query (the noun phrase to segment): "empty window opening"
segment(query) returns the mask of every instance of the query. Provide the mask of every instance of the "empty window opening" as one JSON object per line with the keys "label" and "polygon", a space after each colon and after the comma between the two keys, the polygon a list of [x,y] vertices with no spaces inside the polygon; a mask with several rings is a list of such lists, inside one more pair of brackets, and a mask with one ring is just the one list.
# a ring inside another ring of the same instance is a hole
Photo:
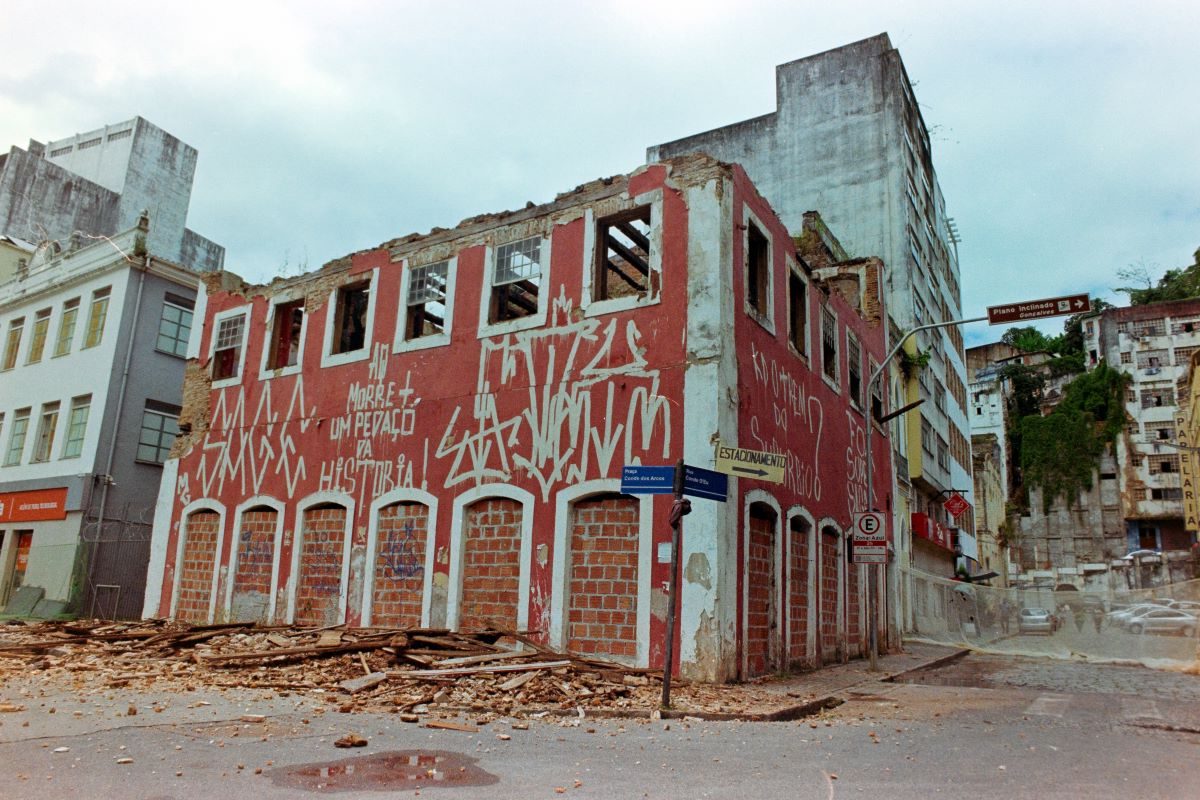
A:
{"label": "empty window opening", "polygon": [[364,348],[366,341],[366,329],[370,298],[370,282],[363,282],[343,287],[338,292],[335,313],[335,335],[333,352],[337,354],[353,352]]}
{"label": "empty window opening", "polygon": [[875,420],[881,420],[884,415],[884,406],[882,389],[880,380],[876,380],[875,383],[868,387],[871,395],[871,413]]}
{"label": "empty window opening", "polygon": [[789,277],[789,340],[798,353],[807,356],[807,327],[808,323],[807,310],[807,294],[805,282],[794,272],[790,272]]}
{"label": "empty window opening", "polygon": [[768,239],[753,223],[749,223],[747,232],[746,281],[747,302],[758,315],[765,316],[768,312],[768,293],[770,274],[770,252]]}
{"label": "empty window opening", "polygon": [[838,373],[837,356],[837,342],[836,317],[827,309],[822,309],[822,366],[825,376],[836,382]]}
{"label": "empty window opening", "polygon": [[270,350],[268,354],[268,369],[272,370],[294,366],[298,363],[304,316],[304,305],[302,300],[277,305],[274,310],[274,318]]}
{"label": "empty window opening", "polygon": [[541,237],[533,237],[503,245],[496,250],[491,303],[489,313],[489,322],[494,323],[535,315],[539,309],[538,293],[541,274]]}
{"label": "empty window opening", "polygon": [[445,332],[446,303],[449,261],[442,261],[437,263],[411,268],[406,302],[407,306],[407,315],[405,339],[412,340]]}
{"label": "empty window opening", "polygon": [[212,376],[214,380],[234,378],[238,376],[240,368],[240,359],[245,327],[245,314],[241,314],[221,320],[218,326],[213,358]]}
{"label": "empty window opening", "polygon": [[861,345],[855,337],[849,336],[847,341],[848,377],[848,387],[851,403],[857,406],[862,406],[862,388]]}
{"label": "empty window opening", "polygon": [[595,300],[602,300],[632,296],[645,297],[649,286],[650,230],[651,210],[648,205],[601,219],[597,224],[597,259],[595,267],[594,285]]}

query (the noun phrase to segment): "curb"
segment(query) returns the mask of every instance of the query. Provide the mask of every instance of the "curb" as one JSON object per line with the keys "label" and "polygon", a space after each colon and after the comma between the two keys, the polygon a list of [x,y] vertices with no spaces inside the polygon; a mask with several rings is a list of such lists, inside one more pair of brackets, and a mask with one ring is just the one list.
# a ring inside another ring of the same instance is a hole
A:
{"label": "curb", "polygon": [[937,658],[923,664],[905,669],[898,672],[889,674],[879,680],[885,682],[894,682],[899,678],[912,673],[935,669],[962,658],[973,652],[969,649],[964,648],[951,653]]}

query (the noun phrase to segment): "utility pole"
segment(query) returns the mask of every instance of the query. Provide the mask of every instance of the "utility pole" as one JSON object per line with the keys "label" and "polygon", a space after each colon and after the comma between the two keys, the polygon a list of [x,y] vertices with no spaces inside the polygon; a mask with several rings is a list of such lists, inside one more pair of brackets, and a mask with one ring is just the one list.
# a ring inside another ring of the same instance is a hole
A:
{"label": "utility pole", "polygon": [[[866,470],[867,510],[873,510],[873,473],[872,446],[874,427],[870,400],[874,386],[881,376],[889,363],[909,338],[920,331],[990,320],[987,316],[934,323],[918,326],[905,333],[891,349],[871,375],[867,384],[867,401],[863,404],[867,430],[866,443]],[[871,569],[871,578],[867,581],[869,617],[869,669],[875,672],[878,668],[878,591],[876,586],[878,575],[873,567],[878,565],[868,565]]]}

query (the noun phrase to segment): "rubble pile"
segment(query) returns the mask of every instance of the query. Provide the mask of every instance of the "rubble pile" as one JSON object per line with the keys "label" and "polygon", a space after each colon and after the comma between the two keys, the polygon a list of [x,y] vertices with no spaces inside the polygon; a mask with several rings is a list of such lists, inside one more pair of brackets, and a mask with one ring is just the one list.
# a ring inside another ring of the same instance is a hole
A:
{"label": "rubble pile", "polygon": [[[661,699],[661,673],[549,649],[520,632],[492,630],[462,634],[442,629],[308,628],[246,624],[193,625],[165,620],[122,622],[82,620],[70,622],[12,622],[0,627],[0,682],[15,673],[34,674],[81,689],[130,687],[182,692],[221,688],[260,689],[319,697],[344,711],[390,711],[409,718],[452,717],[466,712],[481,720],[497,716],[595,716],[657,710]],[[778,704],[779,695],[766,695],[752,686],[711,686],[674,680],[671,706],[692,712],[737,713]]]}

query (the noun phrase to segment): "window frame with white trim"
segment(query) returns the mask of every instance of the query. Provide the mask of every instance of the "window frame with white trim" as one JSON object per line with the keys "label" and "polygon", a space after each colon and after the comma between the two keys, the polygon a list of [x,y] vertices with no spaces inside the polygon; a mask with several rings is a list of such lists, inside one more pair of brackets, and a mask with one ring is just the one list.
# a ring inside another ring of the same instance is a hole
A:
{"label": "window frame with white trim", "polygon": [[[304,296],[297,292],[287,292],[272,298],[264,325],[265,337],[261,354],[258,374],[259,380],[267,380],[299,373],[303,369],[305,343],[307,339],[309,317]],[[286,357],[279,363],[280,353],[286,351]]]}
{"label": "window frame with white trim", "polygon": [[[663,191],[661,187],[632,197],[623,207],[598,217],[595,208],[586,208],[584,218],[584,256],[581,304],[585,316],[590,317],[658,304],[661,300]],[[644,231],[634,223],[645,225]],[[633,266],[632,274],[625,266]]]}
{"label": "window frame with white trim", "polygon": [[[527,330],[543,326],[548,316],[551,252],[553,235],[535,233],[485,247],[484,279],[485,285],[481,295],[478,338],[482,338]],[[517,298],[510,296],[510,287],[515,286],[525,295],[530,294],[521,285],[530,282],[535,290],[536,308],[521,315],[509,316],[506,308],[517,303]],[[526,257],[528,264],[517,265],[510,263],[499,273],[498,261],[506,256],[506,251]],[[537,258],[533,259],[521,251],[521,246],[534,240],[538,240]],[[528,263],[537,265],[537,274],[529,274]]]}
{"label": "window frame with white trim", "polygon": [[[401,277],[396,330],[393,343],[393,352],[405,352],[447,345],[451,339],[458,258],[456,254],[447,258],[415,264],[407,258],[401,262]],[[440,305],[441,317],[434,312]],[[437,323],[440,318],[440,330]],[[414,330],[419,324],[420,330]]]}
{"label": "window frame with white trim", "polygon": [[[379,269],[374,269],[347,275],[342,284],[332,289],[325,307],[325,320],[320,363],[322,368],[331,367],[365,360],[371,355],[374,339],[375,316],[378,303]],[[361,320],[351,305],[351,297],[361,292],[365,295],[365,305],[362,309]],[[353,319],[359,319],[355,326],[362,326],[361,342],[354,346],[358,336],[348,327]]]}
{"label": "window frame with white trim", "polygon": [[742,224],[742,246],[743,308],[746,314],[774,336],[776,332],[774,317],[774,268],[775,242],[769,229],[754,213],[748,205],[743,205]]}
{"label": "window frame with white trim", "polygon": [[[242,380],[252,308],[247,304],[215,313],[212,319],[212,333],[209,345],[209,353],[211,384],[212,388],[221,388],[239,384]],[[226,323],[231,323],[237,318],[242,319],[239,339],[235,345],[231,333],[226,327]],[[233,355],[228,357],[222,354],[231,351],[235,351]]]}

